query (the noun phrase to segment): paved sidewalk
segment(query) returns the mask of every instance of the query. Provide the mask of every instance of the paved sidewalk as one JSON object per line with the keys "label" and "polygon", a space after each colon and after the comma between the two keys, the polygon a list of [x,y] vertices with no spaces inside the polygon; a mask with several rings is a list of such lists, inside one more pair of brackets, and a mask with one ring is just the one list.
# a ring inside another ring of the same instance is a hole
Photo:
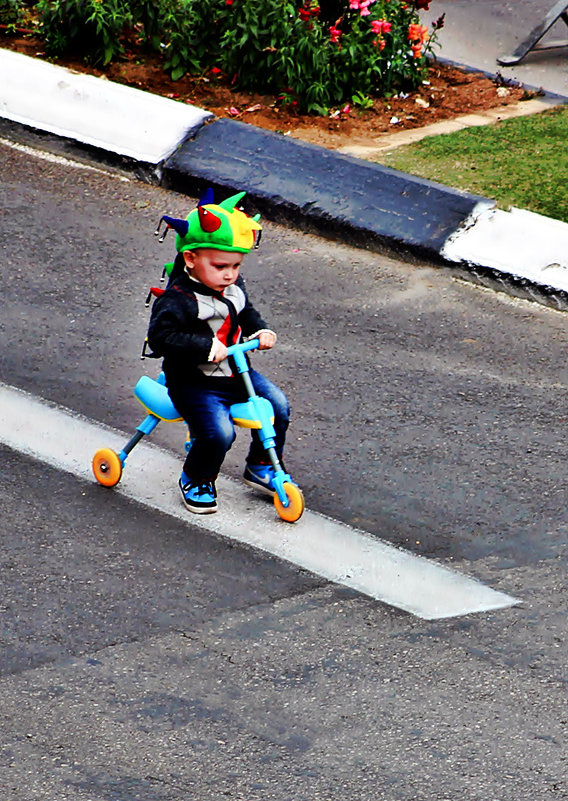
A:
{"label": "paved sidewalk", "polygon": [[[129,159],[147,179],[192,195],[209,184],[226,192],[245,190],[265,216],[368,248],[388,248],[460,267],[477,280],[568,309],[568,225],[524,210],[498,211],[493,201],[398,172],[355,157],[301,142],[230,119],[211,120],[209,112],[90,76],[82,75],[0,48],[0,116]],[[442,54],[460,63],[495,72],[499,69],[496,59],[503,49],[513,50],[518,41],[505,41],[507,36],[523,40],[536,12],[548,11],[550,0],[516,0],[505,4],[496,0],[434,0],[424,22],[446,11],[448,24],[441,31]],[[545,104],[568,101],[567,49],[529,55],[521,71],[525,84],[565,92],[566,98],[544,97]],[[513,78],[521,76],[520,66],[507,69]]]}

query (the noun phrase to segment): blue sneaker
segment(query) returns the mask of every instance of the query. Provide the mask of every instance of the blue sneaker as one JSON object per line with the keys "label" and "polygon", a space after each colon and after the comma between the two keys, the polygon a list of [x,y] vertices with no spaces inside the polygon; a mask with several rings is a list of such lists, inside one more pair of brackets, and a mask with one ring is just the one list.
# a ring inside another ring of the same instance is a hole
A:
{"label": "blue sneaker", "polygon": [[217,494],[214,482],[193,483],[183,471],[179,481],[183,501],[188,510],[198,514],[203,514],[212,513],[217,511],[217,505],[216,500]]}
{"label": "blue sneaker", "polygon": [[274,467],[270,464],[252,465],[247,463],[245,469],[243,477],[244,481],[247,485],[273,497],[275,493],[275,488],[273,482],[275,471]]}

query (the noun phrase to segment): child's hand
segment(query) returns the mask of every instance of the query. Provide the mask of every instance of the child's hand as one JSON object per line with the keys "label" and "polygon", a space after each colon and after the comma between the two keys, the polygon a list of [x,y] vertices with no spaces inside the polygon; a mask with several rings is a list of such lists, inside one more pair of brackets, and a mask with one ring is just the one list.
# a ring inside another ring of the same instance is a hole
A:
{"label": "child's hand", "polygon": [[215,337],[213,341],[213,344],[209,359],[212,363],[218,363],[222,361],[227,358],[227,348],[220,340]]}
{"label": "child's hand", "polygon": [[259,350],[269,349],[273,347],[276,342],[276,336],[273,332],[269,331],[264,331],[259,334],[258,338],[259,342]]}

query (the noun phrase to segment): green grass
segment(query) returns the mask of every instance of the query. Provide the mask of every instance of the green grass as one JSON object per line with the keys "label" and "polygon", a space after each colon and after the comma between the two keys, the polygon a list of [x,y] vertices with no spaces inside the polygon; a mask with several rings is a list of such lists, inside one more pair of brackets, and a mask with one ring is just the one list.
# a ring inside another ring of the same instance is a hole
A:
{"label": "green grass", "polygon": [[495,200],[502,209],[515,205],[568,223],[568,105],[525,117],[510,119],[491,125],[470,128],[454,133],[428,137],[417,143],[383,154],[376,160],[387,166]]}

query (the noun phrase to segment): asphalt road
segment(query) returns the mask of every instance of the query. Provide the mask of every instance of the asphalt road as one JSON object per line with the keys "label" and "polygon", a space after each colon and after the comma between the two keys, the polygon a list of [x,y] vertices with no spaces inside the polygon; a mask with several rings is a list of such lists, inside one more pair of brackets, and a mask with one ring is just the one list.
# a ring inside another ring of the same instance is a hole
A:
{"label": "asphalt road", "polygon": [[[0,511],[3,523],[0,789],[6,801],[171,801],[185,799],[344,799],[508,801],[568,798],[566,755],[566,582],[565,433],[568,392],[566,315],[470,285],[451,271],[356,250],[267,223],[260,252],[248,257],[245,274],[253,299],[279,334],[278,349],[257,356],[260,367],[287,390],[294,412],[286,464],[306,492],[308,506],[393,543],[466,572],[523,601],[519,607],[428,624],[259,554],[149,511],[115,494],[2,448]],[[0,185],[2,217],[0,380],[128,432],[141,418],[131,389],[142,370],[155,375],[157,364],[138,360],[147,321],[144,298],[171,254],[173,241],[159,246],[152,234],[161,213],[186,214],[189,199],[134,181],[38,159],[0,143]],[[239,476],[246,447],[242,436],[225,463],[228,475]],[[180,451],[180,429],[161,426],[154,441]]]}

